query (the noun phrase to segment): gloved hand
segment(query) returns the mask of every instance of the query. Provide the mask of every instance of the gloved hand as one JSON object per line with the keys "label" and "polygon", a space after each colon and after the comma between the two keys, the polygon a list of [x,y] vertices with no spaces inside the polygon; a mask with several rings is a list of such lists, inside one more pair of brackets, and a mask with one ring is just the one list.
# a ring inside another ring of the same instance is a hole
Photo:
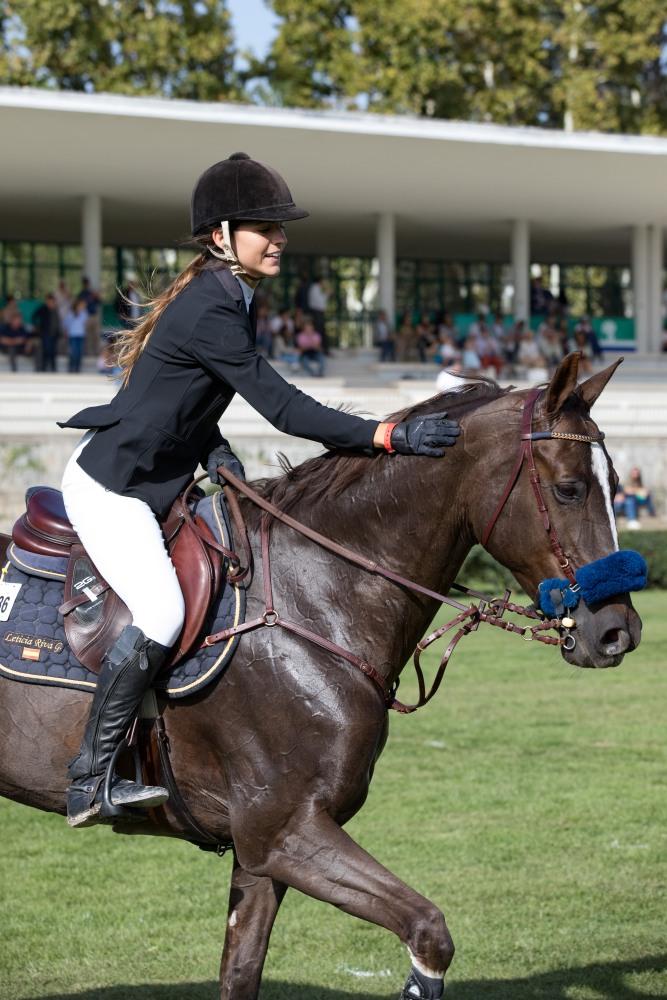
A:
{"label": "gloved hand", "polygon": [[245,480],[245,473],[244,468],[238,457],[234,454],[228,441],[223,438],[221,442],[208,456],[206,466],[211,483],[215,485],[220,484],[224,481],[220,477],[217,471],[218,466],[223,466],[240,479]]}
{"label": "gloved hand", "polygon": [[443,412],[413,418],[407,421],[399,423],[393,429],[390,439],[392,448],[398,453],[406,455],[425,455],[435,457],[444,456],[446,447],[454,445],[460,433],[460,425],[455,421],[445,419],[447,414]]}

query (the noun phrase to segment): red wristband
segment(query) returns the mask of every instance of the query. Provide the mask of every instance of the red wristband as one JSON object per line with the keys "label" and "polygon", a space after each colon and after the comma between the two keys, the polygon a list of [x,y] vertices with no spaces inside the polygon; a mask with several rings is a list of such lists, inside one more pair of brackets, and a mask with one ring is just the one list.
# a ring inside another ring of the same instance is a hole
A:
{"label": "red wristband", "polygon": [[385,429],[384,434],[383,445],[385,449],[388,453],[392,453],[396,451],[391,444],[391,436],[393,431],[396,426],[396,423],[387,423]]}

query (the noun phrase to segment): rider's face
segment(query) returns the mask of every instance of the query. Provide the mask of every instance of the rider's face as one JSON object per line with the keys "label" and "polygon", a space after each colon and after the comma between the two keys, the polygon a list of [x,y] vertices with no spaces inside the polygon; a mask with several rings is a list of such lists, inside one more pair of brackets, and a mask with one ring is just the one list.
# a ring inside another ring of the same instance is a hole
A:
{"label": "rider's face", "polygon": [[277,276],[280,272],[281,256],[287,244],[285,229],[279,222],[242,222],[232,233],[233,248],[241,264],[249,275],[258,278]]}

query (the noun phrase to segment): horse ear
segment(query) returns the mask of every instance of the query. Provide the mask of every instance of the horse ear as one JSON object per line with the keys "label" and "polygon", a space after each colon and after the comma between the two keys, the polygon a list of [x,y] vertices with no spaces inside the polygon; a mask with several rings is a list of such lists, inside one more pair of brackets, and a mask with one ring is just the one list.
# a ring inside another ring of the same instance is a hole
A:
{"label": "horse ear", "polygon": [[570,397],[577,387],[577,379],[578,367],[581,356],[581,352],[574,352],[567,355],[558,366],[551,379],[547,388],[545,403],[546,413],[552,415],[557,414],[562,408],[566,400]]}
{"label": "horse ear", "polygon": [[624,358],[622,356],[612,364],[603,370],[595,374],[580,384],[577,391],[589,409],[591,408]]}

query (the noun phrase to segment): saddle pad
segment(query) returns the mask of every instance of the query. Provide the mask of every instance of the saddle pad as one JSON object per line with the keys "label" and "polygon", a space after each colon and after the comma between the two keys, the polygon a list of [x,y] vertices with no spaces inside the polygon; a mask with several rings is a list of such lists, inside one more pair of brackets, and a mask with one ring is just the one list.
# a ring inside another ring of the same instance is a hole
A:
{"label": "saddle pad", "polygon": [[[19,557],[15,551],[8,554],[9,560],[2,570],[1,582],[16,585],[8,589],[13,599],[0,604],[0,677],[22,682],[70,688],[93,692],[98,678],[77,660],[67,644],[62,617],[57,611],[63,600],[63,583],[56,579],[33,575],[19,568]],[[183,698],[196,693],[217,677],[229,662],[238,644],[240,636],[235,636],[226,642],[199,650],[195,655],[186,658],[158,678],[156,685],[169,699]],[[243,623],[245,614],[246,594],[244,586],[224,583],[218,596],[213,603],[206,621],[204,634],[209,634]],[[221,492],[199,501],[197,513],[205,519],[224,546],[230,547],[229,521]],[[31,567],[29,571],[39,573],[50,567]],[[222,532],[212,528],[222,520]]]}

